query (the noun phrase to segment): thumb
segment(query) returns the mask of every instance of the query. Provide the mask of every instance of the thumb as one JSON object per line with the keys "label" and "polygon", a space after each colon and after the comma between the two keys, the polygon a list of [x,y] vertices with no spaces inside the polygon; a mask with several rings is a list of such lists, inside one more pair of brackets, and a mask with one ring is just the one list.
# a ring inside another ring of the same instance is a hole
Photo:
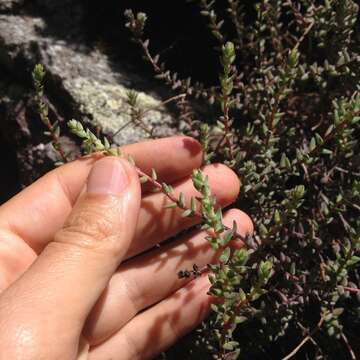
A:
{"label": "thumb", "polygon": [[[28,271],[3,294],[0,303],[0,309],[4,309],[3,302],[11,302],[10,308],[17,309],[16,317],[29,326],[33,320],[41,327],[41,333],[45,333],[48,340],[52,337],[56,338],[65,336],[69,338],[79,336],[84,322],[88,314],[123,258],[133,238],[137,221],[141,196],[138,176],[134,168],[126,160],[110,157],[96,161],[89,175],[86,191],[79,199],[63,228],[55,236]],[[66,341],[62,337],[62,348]],[[21,301],[17,307],[14,301]]]}
{"label": "thumb", "polygon": [[[74,285],[77,290],[80,309],[78,314],[87,315],[105,287],[122,260],[129,247],[134,235],[137,223],[141,194],[138,176],[134,169],[126,160],[113,157],[107,157],[95,163],[88,177],[86,191],[79,199],[64,226],[59,232],[55,234],[54,240],[45,250],[41,256],[44,262],[58,263],[65,288],[59,289],[74,292]],[[64,274],[70,274],[67,280]],[[59,288],[59,283],[53,285]]]}

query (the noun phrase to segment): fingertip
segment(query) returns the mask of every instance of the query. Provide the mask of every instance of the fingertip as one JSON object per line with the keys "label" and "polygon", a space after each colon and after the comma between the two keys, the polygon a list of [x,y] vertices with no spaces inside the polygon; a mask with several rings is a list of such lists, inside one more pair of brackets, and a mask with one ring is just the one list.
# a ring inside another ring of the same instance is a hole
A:
{"label": "fingertip", "polygon": [[89,194],[118,195],[130,187],[133,188],[139,181],[137,174],[133,166],[127,161],[118,157],[109,156],[95,162],[89,174],[87,181],[87,191]]}
{"label": "fingertip", "polygon": [[162,138],[163,144],[161,144],[164,150],[171,151],[167,156],[172,157],[175,162],[177,160],[182,162],[184,167],[187,163],[191,166],[190,171],[195,168],[199,168],[202,164],[203,157],[203,153],[201,144],[195,139],[191,137],[187,136],[176,136],[163,139]]}
{"label": "fingertip", "polygon": [[224,224],[230,228],[235,220],[239,234],[243,236],[253,233],[254,229],[254,226],[252,221],[250,217],[243,211],[239,209],[231,209],[226,212],[226,213],[224,217]]}
{"label": "fingertip", "polygon": [[136,183],[140,190],[140,183],[139,174],[137,170],[136,165],[131,163],[130,161],[124,158],[118,157],[113,157],[122,164],[126,170],[127,174],[128,175],[130,180],[133,184]]}
{"label": "fingertip", "polygon": [[239,195],[240,187],[240,181],[237,175],[230,168],[225,165],[217,163],[204,167],[203,171],[209,178],[209,184],[213,194],[215,195],[219,203],[222,207],[226,206],[234,202]]}
{"label": "fingertip", "polygon": [[187,136],[179,136],[177,140],[182,144],[183,149],[187,150],[189,154],[191,157],[195,157],[199,159],[200,163],[199,165],[201,165],[202,155],[202,147],[200,143],[195,139],[191,137]]}
{"label": "fingertip", "polygon": [[159,179],[164,182],[169,183],[183,179],[190,174],[194,168],[199,168],[202,163],[202,149],[200,143],[196,140],[190,137],[184,136],[175,136],[153,140],[149,140],[136,144],[124,146],[121,150],[126,154],[131,154],[135,161],[137,166],[143,171],[148,174],[155,168]]}

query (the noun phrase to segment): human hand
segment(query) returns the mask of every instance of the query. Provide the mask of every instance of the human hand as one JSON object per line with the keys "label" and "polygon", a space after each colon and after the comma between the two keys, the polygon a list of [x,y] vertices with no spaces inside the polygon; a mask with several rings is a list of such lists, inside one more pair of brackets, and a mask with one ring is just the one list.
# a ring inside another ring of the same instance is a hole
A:
{"label": "human hand", "polygon": [[[0,325],[0,359],[87,359],[94,360],[107,359],[131,360],[151,358],[168,347],[184,334],[196,326],[207,313],[211,299],[207,294],[209,283],[206,275],[194,280],[176,278],[177,271],[191,268],[194,263],[201,267],[215,260],[217,256],[204,238],[206,234],[198,229],[181,236],[176,240],[144,253],[149,249],[196,223],[196,218],[182,218],[179,209],[163,209],[167,201],[162,193],[150,193],[148,187],[143,187],[142,195],[137,174],[132,166],[123,159],[94,155],[65,165],[50,172],[0,207]],[[126,146],[121,150],[133,156],[138,166],[147,174],[155,167],[160,181],[171,183],[177,193],[183,192],[187,199],[196,194],[189,177],[192,169],[200,166],[202,156],[199,144],[190,138],[174,137]],[[235,200],[239,189],[239,183],[235,174],[223,165],[209,165],[203,170],[209,177],[210,186],[220,205],[225,207]],[[224,214],[224,222],[231,226],[233,221],[237,222],[239,233],[245,234],[252,231],[252,223],[248,216],[239,210],[233,209]]]}

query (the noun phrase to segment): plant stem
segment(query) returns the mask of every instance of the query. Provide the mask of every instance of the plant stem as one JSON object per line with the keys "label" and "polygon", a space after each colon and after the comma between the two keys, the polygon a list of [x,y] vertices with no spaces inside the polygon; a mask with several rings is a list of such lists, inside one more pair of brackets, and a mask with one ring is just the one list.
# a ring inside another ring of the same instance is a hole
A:
{"label": "plant stem", "polygon": [[325,319],[325,315],[322,315],[322,316],[319,322],[315,328],[300,342],[298,346],[296,346],[294,350],[282,359],[283,360],[288,360],[295,356],[298,351],[308,342],[317,331],[319,331]]}

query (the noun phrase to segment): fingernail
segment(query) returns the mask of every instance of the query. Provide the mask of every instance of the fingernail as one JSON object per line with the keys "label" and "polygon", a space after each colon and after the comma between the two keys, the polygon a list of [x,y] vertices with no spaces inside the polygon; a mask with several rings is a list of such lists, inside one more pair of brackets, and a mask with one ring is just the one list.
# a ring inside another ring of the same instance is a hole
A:
{"label": "fingernail", "polygon": [[113,158],[105,158],[96,162],[93,167],[88,177],[87,186],[87,192],[95,194],[102,194],[115,195],[119,194],[128,186],[129,180],[127,173],[121,160],[117,160]]}

